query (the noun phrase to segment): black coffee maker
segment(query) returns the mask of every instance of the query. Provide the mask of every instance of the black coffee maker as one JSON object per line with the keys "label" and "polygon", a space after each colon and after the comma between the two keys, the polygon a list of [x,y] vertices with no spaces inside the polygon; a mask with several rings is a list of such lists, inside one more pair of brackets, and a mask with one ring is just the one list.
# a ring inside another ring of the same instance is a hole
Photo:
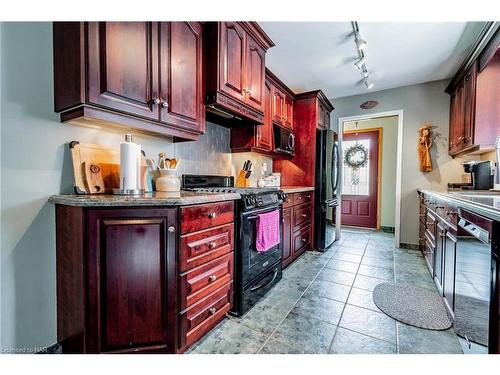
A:
{"label": "black coffee maker", "polygon": [[467,186],[463,186],[462,188],[476,190],[488,190],[493,188],[493,177],[491,163],[490,161],[471,161],[463,164],[464,172],[470,173],[471,177],[471,184]]}

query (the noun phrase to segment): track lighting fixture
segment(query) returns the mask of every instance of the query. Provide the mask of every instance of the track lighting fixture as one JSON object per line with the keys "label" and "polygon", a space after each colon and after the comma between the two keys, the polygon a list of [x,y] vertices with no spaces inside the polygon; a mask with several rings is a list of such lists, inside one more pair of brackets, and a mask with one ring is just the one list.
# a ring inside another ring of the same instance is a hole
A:
{"label": "track lighting fixture", "polygon": [[351,22],[353,31],[354,41],[356,45],[357,52],[358,58],[354,64],[355,68],[359,70],[363,78],[361,82],[363,82],[368,90],[372,89],[375,85],[369,79],[369,74],[367,66],[367,61],[366,57],[365,52],[367,48],[367,43],[360,35],[359,24],[355,21]]}
{"label": "track lighting fixture", "polygon": [[355,40],[356,45],[358,50],[361,51],[362,51],[366,50],[367,46],[367,44],[365,40],[360,37],[359,33],[356,33]]}
{"label": "track lighting fixture", "polygon": [[361,58],[355,62],[355,66],[358,70],[362,70],[363,66],[366,62],[366,58],[364,57]]}

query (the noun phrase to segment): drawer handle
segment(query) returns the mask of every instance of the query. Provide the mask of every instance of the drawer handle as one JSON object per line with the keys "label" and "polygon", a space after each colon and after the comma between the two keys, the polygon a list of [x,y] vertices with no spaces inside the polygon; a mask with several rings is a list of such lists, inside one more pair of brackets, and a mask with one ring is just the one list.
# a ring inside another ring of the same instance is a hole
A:
{"label": "drawer handle", "polygon": [[300,196],[296,198],[299,200],[302,200],[302,197]]}
{"label": "drawer handle", "polygon": [[308,216],[306,214],[302,214],[301,217],[305,217],[304,218]]}
{"label": "drawer handle", "polygon": [[216,313],[217,309],[214,307],[213,307],[208,310],[210,314],[210,315],[214,315]]}
{"label": "drawer handle", "polygon": [[216,217],[216,213],[214,212],[212,212],[208,214],[208,218],[213,219]]}
{"label": "drawer handle", "polygon": [[287,198],[286,203],[290,203],[291,201],[292,200],[288,199]]}
{"label": "drawer handle", "polygon": [[168,229],[168,231],[172,233],[175,232],[175,227],[173,226],[169,226]]}
{"label": "drawer handle", "polygon": [[305,242],[303,243],[307,242],[307,239],[305,238],[300,239],[303,241],[301,242]]}
{"label": "drawer handle", "polygon": [[217,277],[216,275],[210,275],[208,278],[209,282],[213,282],[216,281]]}
{"label": "drawer handle", "polygon": [[209,248],[212,249],[216,248],[217,244],[215,241],[214,242],[210,242],[209,244]]}
{"label": "drawer handle", "polygon": [[311,195],[307,195],[306,198],[310,199],[311,197]]}
{"label": "drawer handle", "polygon": [[434,208],[439,209],[443,209],[446,207],[442,206],[437,206]]}
{"label": "drawer handle", "polygon": [[446,211],[446,214],[449,216],[453,216],[457,214],[457,212],[451,211]]}
{"label": "drawer handle", "polygon": [[435,224],[431,222],[426,222],[426,225],[431,226]]}

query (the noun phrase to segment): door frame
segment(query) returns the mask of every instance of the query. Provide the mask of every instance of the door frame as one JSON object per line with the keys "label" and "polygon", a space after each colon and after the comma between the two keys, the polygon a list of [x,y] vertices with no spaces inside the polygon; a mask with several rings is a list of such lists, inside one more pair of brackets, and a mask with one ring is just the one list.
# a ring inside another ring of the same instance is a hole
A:
{"label": "door frame", "polygon": [[[357,115],[353,116],[339,117],[337,130],[340,155],[343,155],[342,144],[343,122],[360,120],[373,119],[383,117],[398,116],[397,150],[396,161],[396,193],[395,216],[395,246],[399,248],[401,239],[401,202],[402,180],[402,167],[403,143],[404,111],[402,109],[390,111],[373,113],[363,115]],[[336,215],[336,235],[340,240],[341,232],[341,215]],[[339,185],[342,186],[342,177],[340,177]],[[341,204],[341,194],[339,194],[339,204]]]}
{"label": "door frame", "polygon": [[366,133],[369,132],[378,132],[378,144],[377,177],[377,205],[376,216],[377,214],[376,223],[376,230],[380,229],[381,219],[380,210],[381,212],[381,188],[382,158],[383,146],[382,142],[383,132],[383,127],[379,127],[375,128],[363,129],[358,130],[342,132],[342,139],[344,134]]}

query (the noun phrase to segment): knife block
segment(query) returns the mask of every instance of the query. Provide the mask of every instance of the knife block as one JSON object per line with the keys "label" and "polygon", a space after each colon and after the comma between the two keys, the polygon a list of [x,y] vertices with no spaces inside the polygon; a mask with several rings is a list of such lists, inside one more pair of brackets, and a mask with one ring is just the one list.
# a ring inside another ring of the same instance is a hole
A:
{"label": "knife block", "polygon": [[237,178],[235,183],[235,187],[242,188],[248,187],[249,185],[249,180],[245,177],[247,172],[243,170],[240,170],[240,171]]}

